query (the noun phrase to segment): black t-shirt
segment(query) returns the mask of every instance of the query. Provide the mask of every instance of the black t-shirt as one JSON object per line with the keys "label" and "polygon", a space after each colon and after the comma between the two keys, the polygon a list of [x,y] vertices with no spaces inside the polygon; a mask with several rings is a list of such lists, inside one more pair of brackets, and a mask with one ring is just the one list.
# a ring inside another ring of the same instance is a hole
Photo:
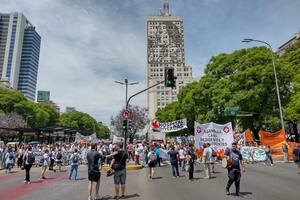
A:
{"label": "black t-shirt", "polygon": [[88,152],[87,156],[88,166],[88,171],[94,171],[99,172],[99,167],[100,159],[104,158],[103,157],[100,153],[95,150],[90,150],[92,151]]}
{"label": "black t-shirt", "polygon": [[126,154],[125,151],[121,150],[119,151],[118,152],[114,157],[115,161],[115,163],[114,164],[118,166],[118,169],[116,170],[121,170],[126,169],[126,161],[128,158],[127,152]]}
{"label": "black t-shirt", "polygon": [[177,161],[177,160],[179,153],[178,152],[174,150],[170,150],[168,153],[170,157],[170,162],[172,163],[176,163]]}

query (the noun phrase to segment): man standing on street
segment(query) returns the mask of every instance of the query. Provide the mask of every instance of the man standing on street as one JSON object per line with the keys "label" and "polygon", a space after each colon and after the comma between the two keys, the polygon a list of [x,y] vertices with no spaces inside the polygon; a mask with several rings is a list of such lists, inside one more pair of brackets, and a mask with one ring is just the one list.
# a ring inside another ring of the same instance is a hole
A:
{"label": "man standing on street", "polygon": [[97,144],[92,144],[91,147],[91,151],[87,153],[88,169],[88,174],[89,186],[88,188],[89,196],[88,200],[93,200],[92,196],[93,182],[96,182],[95,195],[95,200],[100,200],[101,198],[99,194],[100,184],[100,178],[101,176],[99,164],[102,158],[102,156],[97,150]]}
{"label": "man standing on street", "polygon": [[179,159],[179,153],[176,151],[174,146],[172,146],[170,151],[168,153],[170,157],[170,161],[172,168],[172,173],[174,178],[179,177],[178,161]]}
{"label": "man standing on street", "polygon": [[232,149],[226,149],[225,155],[224,155],[231,164],[228,168],[228,177],[229,179],[226,188],[226,194],[229,195],[230,195],[229,189],[233,182],[235,182],[236,191],[236,195],[239,196],[240,187],[241,171],[241,167],[240,167],[241,165],[244,173],[245,171],[245,169],[242,156],[240,152],[237,148],[237,143],[233,142],[235,143],[232,143]]}
{"label": "man standing on street", "polygon": [[[121,143],[120,145],[116,145],[115,150],[116,153],[113,154],[113,159],[111,163],[110,168],[114,170],[114,178],[115,190],[116,196],[113,198],[117,199],[121,198],[125,198],[125,193],[126,175],[126,163],[128,158],[128,154],[123,150],[122,149],[123,147]],[[121,196],[119,196],[120,189],[121,187]]]}
{"label": "man standing on street", "polygon": [[213,164],[211,163],[214,163],[213,152],[212,148],[211,148],[209,143],[205,144],[205,147],[203,153],[202,159],[204,164],[205,170],[205,177],[203,178],[207,179],[210,179],[211,177],[211,167],[209,167]]}

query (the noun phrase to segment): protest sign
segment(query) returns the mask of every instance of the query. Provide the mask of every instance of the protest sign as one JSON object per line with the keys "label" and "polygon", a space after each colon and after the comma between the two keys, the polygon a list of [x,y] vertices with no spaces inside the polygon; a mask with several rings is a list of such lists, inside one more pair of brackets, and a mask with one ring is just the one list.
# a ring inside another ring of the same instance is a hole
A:
{"label": "protest sign", "polygon": [[231,147],[231,145],[233,141],[233,135],[232,126],[231,122],[223,125],[214,123],[213,122],[205,124],[202,124],[195,122],[195,147],[198,148],[202,148],[204,143],[210,143],[212,148],[216,150],[223,150],[228,147]]}
{"label": "protest sign", "polygon": [[159,127],[155,127],[153,124],[152,126],[160,131],[166,133],[170,132],[174,132],[182,130],[186,128],[187,128],[187,120],[185,119],[179,119],[181,120],[176,120],[176,121],[160,123],[159,121],[158,126]]}

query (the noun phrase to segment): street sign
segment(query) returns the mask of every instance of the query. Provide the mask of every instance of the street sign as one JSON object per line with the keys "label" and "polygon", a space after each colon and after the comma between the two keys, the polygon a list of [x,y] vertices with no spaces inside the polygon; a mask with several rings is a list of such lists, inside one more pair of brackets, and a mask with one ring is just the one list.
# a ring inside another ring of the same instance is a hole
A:
{"label": "street sign", "polygon": [[225,116],[238,116],[240,113],[240,107],[232,107],[230,108],[226,108],[225,111]]}
{"label": "street sign", "polygon": [[127,120],[129,117],[129,111],[128,110],[124,110],[122,113],[122,116],[123,120]]}

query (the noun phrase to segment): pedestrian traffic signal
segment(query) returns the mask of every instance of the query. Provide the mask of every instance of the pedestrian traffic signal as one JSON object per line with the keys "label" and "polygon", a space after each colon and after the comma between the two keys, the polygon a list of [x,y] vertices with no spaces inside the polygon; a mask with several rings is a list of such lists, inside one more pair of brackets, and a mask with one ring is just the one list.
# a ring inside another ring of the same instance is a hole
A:
{"label": "pedestrian traffic signal", "polygon": [[165,68],[165,87],[176,87],[176,79],[175,81],[176,77],[174,75],[174,68]]}
{"label": "pedestrian traffic signal", "polygon": [[123,120],[123,122],[122,126],[123,130],[126,130],[127,128],[127,120]]}

